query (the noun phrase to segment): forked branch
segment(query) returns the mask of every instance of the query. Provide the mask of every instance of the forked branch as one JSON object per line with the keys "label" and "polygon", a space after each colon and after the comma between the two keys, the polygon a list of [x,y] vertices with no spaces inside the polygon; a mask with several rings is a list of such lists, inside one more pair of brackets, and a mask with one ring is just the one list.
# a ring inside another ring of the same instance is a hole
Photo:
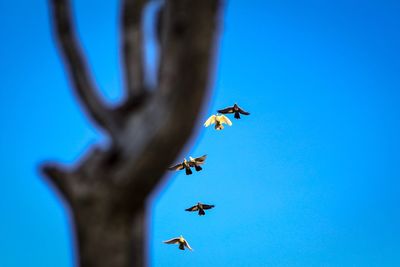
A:
{"label": "forked branch", "polygon": [[73,85],[73,89],[81,102],[87,113],[90,117],[98,126],[107,130],[111,127],[111,113],[100,98],[98,92],[89,72],[76,35],[72,20],[71,7],[70,0],[50,0],[55,30],[54,30],[59,44],[70,79]]}

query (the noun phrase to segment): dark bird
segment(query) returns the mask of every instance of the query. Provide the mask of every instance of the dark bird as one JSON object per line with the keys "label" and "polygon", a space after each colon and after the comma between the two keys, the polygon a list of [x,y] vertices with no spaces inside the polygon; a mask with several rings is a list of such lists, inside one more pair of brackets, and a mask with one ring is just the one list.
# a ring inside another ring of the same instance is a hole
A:
{"label": "dark bird", "polygon": [[189,157],[189,163],[190,167],[194,167],[196,171],[201,171],[203,167],[199,166],[205,163],[205,158],[206,160],[207,155],[203,155],[203,156],[195,158]]}
{"label": "dark bird", "polygon": [[179,237],[173,238],[169,240],[163,241],[166,244],[179,244],[179,248],[180,250],[184,250],[186,246],[189,250],[193,251],[193,250],[190,246],[188,242],[184,239],[182,235]]}
{"label": "dark bird", "polygon": [[215,124],[215,127],[213,127],[217,130],[221,130],[225,127],[221,124],[226,124],[230,126],[232,125],[232,122],[224,115],[220,115],[216,114],[218,115],[213,115],[208,118],[204,124],[205,127],[207,127],[211,125],[211,124]]}
{"label": "dark bird", "polygon": [[234,106],[225,108],[225,109],[218,110],[218,113],[226,114],[230,114],[234,113],[235,114],[234,117],[236,119],[240,119],[240,114],[246,115],[250,115],[250,113],[245,111],[242,109],[235,103]]}
{"label": "dark bird", "polygon": [[191,169],[193,166],[197,172],[202,170],[202,168],[200,165],[204,164],[206,157],[206,155],[203,155],[203,156],[196,158],[189,157],[189,161],[186,160],[186,157],[183,162],[173,166],[169,167],[168,169],[173,171],[174,170],[176,171],[185,169],[186,176],[187,175],[191,175],[193,173]]}
{"label": "dark bird", "polygon": [[191,212],[195,211],[198,211],[198,215],[200,216],[205,215],[205,211],[203,210],[207,210],[216,207],[213,205],[209,205],[198,202],[197,204],[187,209],[184,210],[187,211]]}
{"label": "dark bird", "polygon": [[192,173],[192,169],[191,171],[189,163],[185,158],[183,162],[173,166],[169,167],[168,169],[172,171],[174,170],[176,171],[185,169],[186,176],[187,175],[191,175]]}

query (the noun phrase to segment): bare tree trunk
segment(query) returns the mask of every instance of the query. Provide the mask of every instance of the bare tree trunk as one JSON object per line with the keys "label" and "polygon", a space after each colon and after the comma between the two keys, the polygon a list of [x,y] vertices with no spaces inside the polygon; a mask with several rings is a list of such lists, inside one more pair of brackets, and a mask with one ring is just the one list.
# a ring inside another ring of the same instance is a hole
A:
{"label": "bare tree trunk", "polygon": [[92,208],[86,212],[80,211],[76,216],[77,240],[79,245],[79,253],[80,257],[79,261],[81,266],[97,266],[101,267],[112,266],[146,266],[146,230],[145,209],[142,208],[134,212],[133,216],[128,216],[124,213],[120,214],[112,212],[105,214],[103,210],[98,215]]}
{"label": "bare tree trunk", "polygon": [[214,42],[218,27],[220,0],[166,0],[159,15],[158,27],[160,52],[159,74],[157,88],[149,90],[144,83],[145,75],[143,64],[143,36],[141,22],[146,0],[122,0],[121,26],[125,84],[127,98],[119,107],[112,109],[105,105],[92,79],[74,29],[69,0],[50,0],[55,33],[74,91],[81,102],[87,114],[97,126],[103,129],[110,138],[110,146],[105,148],[94,146],[75,167],[64,167],[54,163],[44,164],[42,170],[70,206],[75,224],[79,265],[83,267],[110,267],[147,266],[146,199],[161,180],[167,167],[172,163],[192,133],[201,107],[206,98],[214,52]]}

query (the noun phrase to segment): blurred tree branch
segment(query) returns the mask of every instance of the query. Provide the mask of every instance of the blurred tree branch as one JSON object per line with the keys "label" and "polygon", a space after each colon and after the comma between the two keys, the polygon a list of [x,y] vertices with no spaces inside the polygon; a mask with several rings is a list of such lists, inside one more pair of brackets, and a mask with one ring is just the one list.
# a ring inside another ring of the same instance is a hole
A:
{"label": "blurred tree branch", "polygon": [[143,94],[145,89],[144,82],[144,64],[143,33],[142,29],[143,11],[147,0],[123,0],[122,7],[122,46],[126,84],[127,93],[131,98],[139,97]]}
{"label": "blurred tree branch", "polygon": [[126,100],[118,107],[113,109],[106,106],[100,97],[88,70],[76,36],[72,20],[70,0],[50,0],[55,35],[75,92],[90,118],[110,136],[111,143],[108,148],[93,147],[76,166],[70,169],[55,163],[49,163],[42,166],[43,173],[54,185],[70,206],[74,218],[78,250],[78,264],[83,267],[138,266],[146,266],[146,199],[161,180],[167,167],[172,163],[192,133],[201,107],[206,98],[212,67],[215,39],[218,29],[220,0],[166,0],[156,24],[160,49],[159,71],[157,88],[150,93],[144,84],[145,75],[143,47],[144,43],[141,23],[146,0],[122,0],[121,39],[125,80]]}
{"label": "blurred tree branch", "polygon": [[64,57],[67,70],[73,84],[73,88],[79,99],[83,105],[91,119],[99,126],[108,130],[111,126],[112,118],[110,118],[111,113],[105,106],[102,100],[99,98],[96,86],[93,82],[89,72],[87,68],[87,64],[81,50],[73,27],[71,9],[69,1],[55,0],[51,2],[56,37],[59,41],[60,49]]}

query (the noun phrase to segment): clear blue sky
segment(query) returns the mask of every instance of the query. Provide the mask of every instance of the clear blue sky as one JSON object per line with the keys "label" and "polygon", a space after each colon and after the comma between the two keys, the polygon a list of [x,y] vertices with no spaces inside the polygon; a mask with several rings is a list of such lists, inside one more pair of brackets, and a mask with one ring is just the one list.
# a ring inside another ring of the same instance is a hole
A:
{"label": "clear blue sky", "polygon": [[[150,250],[151,266],[236,266],[380,266],[391,267],[400,266],[400,52],[400,4],[396,1],[237,1],[228,1],[223,18],[220,45],[211,100],[202,113],[203,120],[215,110],[237,102],[252,114],[222,132],[201,128],[202,120],[198,124],[198,136],[181,156],[209,154],[203,172],[187,177],[183,174],[172,174],[170,180],[151,200]],[[70,267],[73,263],[73,245],[67,213],[52,189],[38,176],[37,165],[44,160],[55,159],[68,164],[76,161],[89,146],[103,139],[85,117],[72,94],[51,35],[47,1],[10,1],[0,0],[0,43],[1,107],[0,159],[2,173],[0,183],[0,266]],[[110,102],[121,98],[121,81],[118,48],[118,1],[91,1],[75,1],[80,34],[99,85]],[[161,241],[182,234],[187,237],[195,252],[179,251],[176,247],[164,245]],[[182,211],[198,201],[215,204],[216,208],[203,217]]]}

